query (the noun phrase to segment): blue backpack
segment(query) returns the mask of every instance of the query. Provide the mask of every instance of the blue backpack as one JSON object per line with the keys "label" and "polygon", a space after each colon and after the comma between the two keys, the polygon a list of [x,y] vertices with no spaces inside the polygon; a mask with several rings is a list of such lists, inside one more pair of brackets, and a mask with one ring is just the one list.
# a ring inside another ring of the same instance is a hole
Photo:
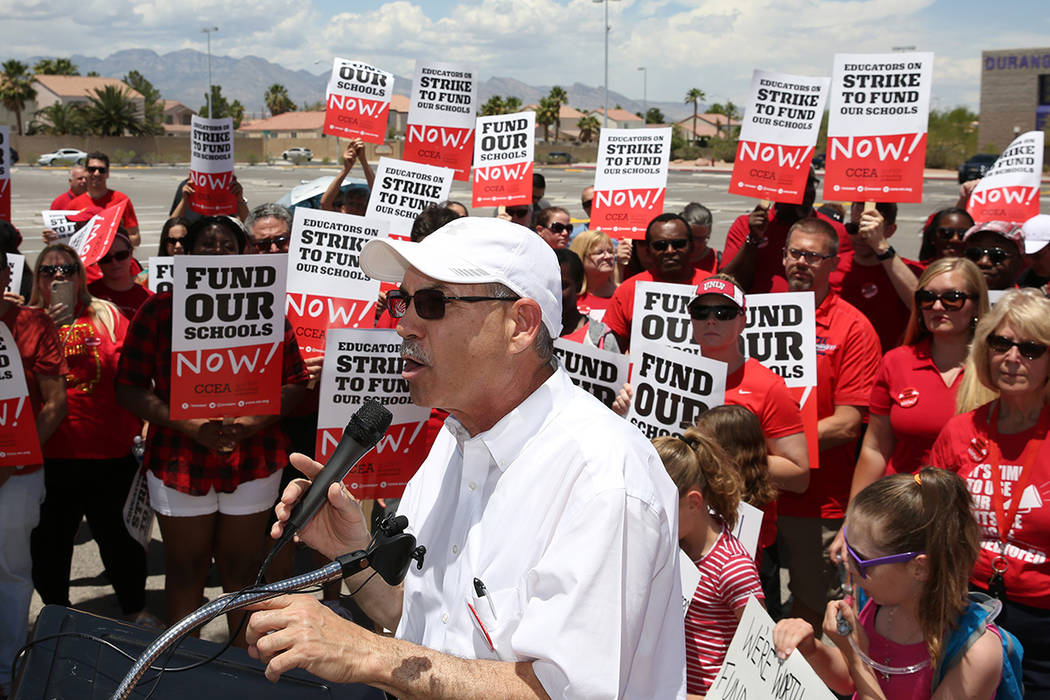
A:
{"label": "blue backpack", "polygon": [[[944,646],[942,663],[932,685],[931,695],[950,669],[960,662],[963,656],[984,633],[988,625],[993,623],[1001,610],[1001,602],[983,593],[971,592],[969,596],[970,602]],[[1003,658],[1001,679],[995,695],[996,700],[1015,700],[1023,697],[1024,691],[1021,679],[1021,662],[1024,648],[1014,635],[999,626],[998,631],[1001,637]]]}

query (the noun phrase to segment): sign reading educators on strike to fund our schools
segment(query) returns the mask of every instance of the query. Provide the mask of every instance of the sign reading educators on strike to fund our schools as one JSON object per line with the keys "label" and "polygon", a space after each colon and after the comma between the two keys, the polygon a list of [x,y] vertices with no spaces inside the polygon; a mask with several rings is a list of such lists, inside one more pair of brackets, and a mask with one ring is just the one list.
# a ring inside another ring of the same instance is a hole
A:
{"label": "sign reading educators on strike to fund our schools", "polygon": [[390,222],[390,233],[395,236],[408,237],[416,217],[425,207],[448,199],[451,187],[452,173],[450,169],[383,157],[379,159],[365,217],[371,220],[385,220]]}
{"label": "sign reading educators on strike to fund our schools", "polygon": [[322,133],[345,138],[360,138],[368,143],[382,144],[385,140],[394,79],[392,74],[378,69],[369,64],[336,57],[333,61],[333,69],[326,90],[326,108]]}
{"label": "sign reading educators on strike to fund our schools", "polygon": [[535,134],[535,112],[528,111],[505,115],[482,116],[477,118],[474,158],[473,207],[527,205],[531,203]]}
{"label": "sign reading educators on strike to fund our schools", "polygon": [[893,202],[921,202],[925,159],[926,137],[934,55],[928,52],[882,54],[835,54],[831,91],[824,198],[830,200]]}
{"label": "sign reading educators on strike to fund our schools", "polygon": [[88,267],[94,264],[110,250],[128,200],[124,200],[106,209],[92,217],[86,224],[70,237],[68,244],[76,250],[84,266]]}
{"label": "sign reading educators on strike to fund our schools", "polygon": [[611,407],[623,384],[627,382],[629,374],[630,360],[626,355],[590,346],[563,338],[554,340],[554,352],[559,358],[563,367],[575,384],[600,400],[606,406]]}
{"label": "sign reading educators on strike to fund our schools", "polygon": [[9,143],[9,126],[0,126],[0,220],[11,221],[11,159]]}
{"label": "sign reading educators on strike to fund our schools", "polygon": [[174,269],[170,414],[173,419],[232,417],[247,415],[268,415],[280,413],[284,328],[284,298],[287,261],[284,255],[202,256],[175,256]]}
{"label": "sign reading educators on strike to fund our schools", "polygon": [[304,359],[324,354],[327,328],[373,327],[380,282],[367,277],[360,267],[359,256],[362,248],[370,239],[385,238],[385,225],[358,216],[298,207],[295,211],[288,256],[286,314],[293,327]]}
{"label": "sign reading educators on strike to fund our schools", "polygon": [[634,239],[643,239],[648,222],[663,211],[671,142],[671,128],[648,129],[601,129],[594,185],[594,197],[590,228],[599,229],[614,237],[628,237]]}
{"label": "sign reading educators on strike to fund our schools", "polygon": [[358,410],[365,399],[371,398],[385,405],[393,415],[390,427],[375,448],[351,469],[344,482],[358,499],[398,497],[427,455],[425,425],[431,409],[412,404],[407,381],[401,377],[403,362],[400,352],[402,340],[394,329],[333,329],[329,330],[321,381],[316,452],[318,461],[324,463],[334,451],[352,414]]}
{"label": "sign reading educators on strike to fund our schools", "polygon": [[34,416],[29,397],[28,388],[19,350],[7,323],[0,322],[0,467],[7,467],[39,464],[42,460]]}
{"label": "sign reading educators on strike to fund our schools", "polygon": [[238,209],[237,199],[232,191],[234,163],[233,132],[232,118],[206,119],[193,114],[191,126],[191,145],[189,182],[193,189],[189,199],[189,205],[192,210],[206,216],[236,214]]}
{"label": "sign reading educators on strike to fund our schools", "polygon": [[1040,194],[1045,135],[1043,131],[1031,131],[1018,136],[999,157],[973,190],[967,204],[967,210],[976,222],[998,220],[1021,223],[1040,213]]}
{"label": "sign reading educators on strike to fund our schools", "polygon": [[44,210],[41,213],[44,224],[44,228],[53,231],[58,237],[56,242],[67,242],[76,230],[76,222],[69,221],[67,217],[71,215],[79,213],[77,210]]}
{"label": "sign reading educators on strike to fund our schools", "polygon": [[755,70],[753,76],[750,101],[743,120],[729,188],[730,193],[786,203],[802,203],[827,94],[829,79],[825,77],[809,77]]}
{"label": "sign reading educators on strike to fund our schools", "polygon": [[159,293],[167,291],[172,291],[173,286],[174,266],[174,256],[153,256],[148,259],[148,277],[147,281],[149,290],[155,293]]}
{"label": "sign reading educators on strike to fund our schools", "polygon": [[722,665],[706,696],[707,700],[738,700],[746,698],[782,698],[794,700],[834,700],[834,696],[799,652],[795,651],[781,663],[773,644],[772,631],[775,623],[757,600],[752,596],[748,601]]}
{"label": "sign reading educators on strike to fund our schools", "polygon": [[473,149],[477,87],[475,70],[467,66],[445,63],[427,63],[416,61],[410,106],[407,121],[403,156],[404,160],[451,168],[454,172],[454,179],[464,181],[469,179]]}

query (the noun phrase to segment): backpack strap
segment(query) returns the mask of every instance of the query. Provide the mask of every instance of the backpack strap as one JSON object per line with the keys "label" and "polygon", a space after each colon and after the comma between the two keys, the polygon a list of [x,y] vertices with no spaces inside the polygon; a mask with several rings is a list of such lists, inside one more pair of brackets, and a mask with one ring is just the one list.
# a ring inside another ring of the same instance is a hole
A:
{"label": "backpack strap", "polygon": [[968,607],[959,618],[955,627],[947,640],[942,653],[942,661],[939,666],[937,675],[932,681],[931,694],[944,678],[950,669],[959,663],[968,651],[984,634],[1002,610],[1002,602],[981,592],[970,592]]}

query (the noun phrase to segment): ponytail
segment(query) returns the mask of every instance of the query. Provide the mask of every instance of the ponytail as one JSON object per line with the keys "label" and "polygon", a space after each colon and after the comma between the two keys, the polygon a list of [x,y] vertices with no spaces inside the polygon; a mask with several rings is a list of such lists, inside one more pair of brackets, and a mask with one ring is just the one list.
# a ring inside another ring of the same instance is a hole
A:
{"label": "ponytail", "polygon": [[653,443],[681,497],[694,488],[702,493],[706,506],[725,522],[731,530],[736,524],[738,507],[743,493],[743,480],[734,462],[714,440],[694,428],[689,428],[683,438],[671,437],[654,438]]}

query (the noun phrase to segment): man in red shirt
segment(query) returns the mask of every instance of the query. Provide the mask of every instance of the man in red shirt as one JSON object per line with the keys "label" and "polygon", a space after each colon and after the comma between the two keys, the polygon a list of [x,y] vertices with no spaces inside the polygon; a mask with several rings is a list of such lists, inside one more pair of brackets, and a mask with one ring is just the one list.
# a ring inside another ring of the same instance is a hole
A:
{"label": "man in red shirt", "polygon": [[69,177],[69,190],[57,196],[52,202],[50,208],[52,210],[70,210],[69,204],[77,197],[87,191],[87,187],[88,171],[83,165],[74,165],[71,169]]}
{"label": "man in red shirt", "polygon": [[818,445],[820,468],[811,471],[809,488],[802,494],[784,493],[779,500],[778,542],[781,557],[791,572],[790,588],[793,598],[791,614],[817,625],[823,620],[826,601],[841,595],[838,573],[826,551],[842,524],[850,490],[858,438],[881,357],[878,335],[866,317],[831,289],[830,278],[838,262],[838,238],[834,227],[819,218],[807,218],[795,223],[789,232],[782,260],[790,291],[813,291],[816,308]]}
{"label": "man in red shirt", "polygon": [[693,244],[692,229],[679,214],[664,213],[654,218],[647,227],[644,241],[635,242],[647,249],[648,256],[639,256],[646,265],[646,271],[630,277],[615,290],[603,320],[613,333],[620,348],[626,352],[629,346],[633,313],[635,289],[638,282],[660,282],[696,285],[710,273],[693,268],[690,262]]}
{"label": "man in red shirt", "polygon": [[690,261],[693,267],[713,274],[718,271],[721,261],[721,253],[717,250],[708,246],[713,222],[712,214],[708,208],[697,202],[689,202],[680,214],[690,226],[693,236],[693,253]]}
{"label": "man in red shirt", "polygon": [[110,164],[108,155],[101,152],[92,152],[86,156],[86,169],[88,174],[86,191],[71,200],[66,208],[79,210],[94,206],[105,209],[122,201],[127,201],[121,224],[127,232],[134,248],[138,246],[140,241],[139,224],[131,201],[124,193],[109,189],[107,185]]}

